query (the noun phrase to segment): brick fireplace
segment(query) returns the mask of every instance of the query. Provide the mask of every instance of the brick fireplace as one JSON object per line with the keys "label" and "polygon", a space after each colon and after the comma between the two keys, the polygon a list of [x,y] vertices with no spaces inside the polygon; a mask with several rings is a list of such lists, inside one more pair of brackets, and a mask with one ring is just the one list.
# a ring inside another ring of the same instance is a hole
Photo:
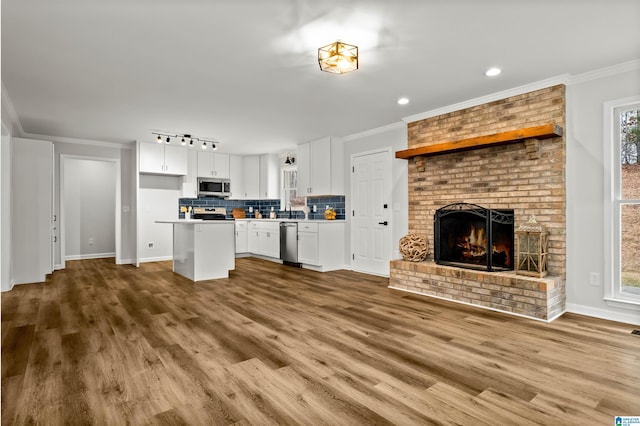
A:
{"label": "brick fireplace", "polygon": [[[548,134],[537,138],[518,137],[519,131],[551,124],[565,128],[565,86],[558,85],[410,123],[408,127],[408,149],[401,152],[412,154],[408,157],[409,195],[409,232],[427,236],[432,254],[425,262],[391,261],[390,287],[398,289],[475,305],[548,321],[562,314],[565,308],[566,245],[565,240],[565,135]],[[491,272],[465,269],[433,263],[434,215],[439,208],[456,203],[472,203],[496,210],[513,209],[515,230],[532,215],[549,230],[548,277],[540,278],[517,275],[512,271]],[[504,143],[474,146],[464,143],[500,133],[517,135]]]}

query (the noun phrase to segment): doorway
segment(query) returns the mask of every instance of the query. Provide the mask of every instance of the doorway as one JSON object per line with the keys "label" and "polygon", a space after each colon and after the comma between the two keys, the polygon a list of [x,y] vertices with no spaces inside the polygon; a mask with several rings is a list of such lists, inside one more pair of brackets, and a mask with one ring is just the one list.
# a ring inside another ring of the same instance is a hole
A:
{"label": "doorway", "polygon": [[115,159],[69,155],[60,155],[60,266],[64,269],[66,260],[88,259],[114,257],[116,265],[121,263],[121,252],[120,241],[121,227],[120,206],[121,202],[120,173],[120,159]]}
{"label": "doorway", "polygon": [[391,253],[391,190],[392,186],[391,165],[391,149],[377,151],[354,154],[351,158],[352,173],[351,180],[351,198],[352,202],[351,227],[352,269],[356,271],[389,277]]}

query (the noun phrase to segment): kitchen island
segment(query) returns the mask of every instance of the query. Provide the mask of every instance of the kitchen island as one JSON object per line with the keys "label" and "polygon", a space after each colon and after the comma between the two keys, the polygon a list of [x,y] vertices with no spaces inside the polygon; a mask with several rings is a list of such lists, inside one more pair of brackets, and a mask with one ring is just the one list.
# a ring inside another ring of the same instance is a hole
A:
{"label": "kitchen island", "polygon": [[208,221],[195,219],[189,220],[155,221],[157,223],[173,224],[173,271],[194,281],[199,281],[223,278],[228,278],[230,270],[235,270],[235,257],[233,248],[235,244],[235,224],[233,220],[216,220]]}

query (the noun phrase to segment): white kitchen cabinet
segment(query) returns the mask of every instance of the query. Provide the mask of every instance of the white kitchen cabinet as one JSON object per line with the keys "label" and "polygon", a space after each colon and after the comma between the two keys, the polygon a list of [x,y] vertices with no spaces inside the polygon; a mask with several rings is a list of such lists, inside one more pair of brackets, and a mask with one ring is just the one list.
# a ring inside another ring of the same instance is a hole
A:
{"label": "white kitchen cabinet", "polygon": [[340,269],[344,269],[344,247],[343,243],[344,233],[344,222],[324,221],[316,221],[312,222],[302,221],[298,221],[298,260],[306,268],[322,272]]}
{"label": "white kitchen cabinet", "polygon": [[280,173],[277,154],[266,154],[260,156],[260,199],[280,199],[279,188],[279,173]]}
{"label": "white kitchen cabinet", "polygon": [[175,175],[187,175],[188,171],[187,149],[183,147],[152,143],[140,143],[140,152],[139,169],[140,173]]}
{"label": "white kitchen cabinet", "polygon": [[230,166],[229,165],[229,156],[230,155],[205,151],[198,151],[198,177],[202,177],[206,178],[211,177],[225,179],[229,179]]}
{"label": "white kitchen cabinet", "polygon": [[340,195],[344,193],[343,186],[343,158],[342,160],[343,149],[341,141],[327,137],[315,141],[299,145],[297,152],[297,170],[298,192],[298,196],[307,196]]}
{"label": "white kitchen cabinet", "polygon": [[250,253],[275,258],[280,258],[279,222],[264,221],[264,222],[258,220],[249,222],[248,248]]}
{"label": "white kitchen cabinet", "polygon": [[243,157],[238,155],[229,155],[229,176],[231,188],[231,194],[229,199],[244,199],[243,169]]}
{"label": "white kitchen cabinet", "polygon": [[243,159],[243,184],[244,194],[243,199],[260,199],[260,156],[245,156]]}
{"label": "white kitchen cabinet", "polygon": [[248,252],[248,230],[246,221],[235,221],[235,253],[244,253]]}
{"label": "white kitchen cabinet", "polygon": [[257,224],[253,222],[249,222],[248,237],[247,236],[248,244],[248,250],[250,253],[259,254],[260,248],[260,230]]}
{"label": "white kitchen cabinet", "polygon": [[197,152],[194,150],[187,150],[187,174],[183,178],[181,189],[181,198],[197,198]]}
{"label": "white kitchen cabinet", "polygon": [[298,223],[298,260],[300,263],[319,266],[320,265],[319,258],[319,251],[318,228],[318,224],[312,224]]}

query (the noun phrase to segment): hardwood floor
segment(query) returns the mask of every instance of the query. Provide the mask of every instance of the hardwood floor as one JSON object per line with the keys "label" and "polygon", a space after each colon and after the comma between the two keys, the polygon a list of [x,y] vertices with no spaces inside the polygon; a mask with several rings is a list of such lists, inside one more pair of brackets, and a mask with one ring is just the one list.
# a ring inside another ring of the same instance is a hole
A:
{"label": "hardwood floor", "polygon": [[615,415],[640,415],[640,337],[630,334],[634,326],[568,314],[548,324],[387,289],[388,279],[345,271],[317,273],[250,258],[237,260],[237,267],[229,279],[194,283],[172,273],[170,262],[144,264],[141,268],[113,265],[113,259],[68,262],[65,270],[55,272],[45,284],[21,285],[2,295],[2,424],[304,424],[460,424],[465,425],[612,424]]}

